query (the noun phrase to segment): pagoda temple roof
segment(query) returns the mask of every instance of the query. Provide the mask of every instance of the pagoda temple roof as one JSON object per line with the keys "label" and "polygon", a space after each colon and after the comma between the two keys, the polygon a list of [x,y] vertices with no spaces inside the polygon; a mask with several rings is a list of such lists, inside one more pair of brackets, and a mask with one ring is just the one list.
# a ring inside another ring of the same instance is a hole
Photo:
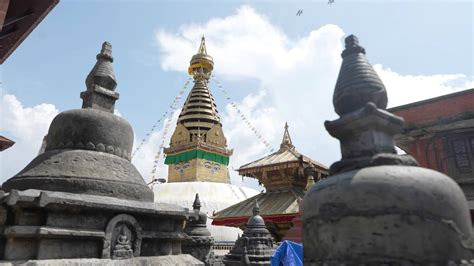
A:
{"label": "pagoda temple roof", "polygon": [[298,200],[304,196],[304,191],[293,188],[286,190],[261,193],[238,203],[233,205],[214,214],[212,224],[214,225],[239,226],[247,223],[248,217],[252,215],[252,213],[256,200],[260,206],[260,215],[264,218],[266,222],[289,222],[299,213]]}
{"label": "pagoda temple roof", "polygon": [[269,155],[246,164],[240,167],[238,171],[240,175],[250,175],[257,172],[262,172],[266,168],[270,170],[293,167],[298,167],[302,163],[306,163],[321,169],[327,171],[328,167],[327,166],[299,153],[295,148],[292,143],[288,130],[288,126],[289,125],[285,124],[285,130],[282,142],[279,150]]}
{"label": "pagoda temple roof", "polygon": [[326,170],[329,168],[323,164],[316,161],[306,156],[299,153],[295,150],[280,150],[267,156],[257,160],[241,166],[238,170],[241,175],[249,174],[255,172],[260,172],[262,168],[268,167],[272,168],[280,165],[289,166],[293,163],[297,164],[300,162],[305,162]]}

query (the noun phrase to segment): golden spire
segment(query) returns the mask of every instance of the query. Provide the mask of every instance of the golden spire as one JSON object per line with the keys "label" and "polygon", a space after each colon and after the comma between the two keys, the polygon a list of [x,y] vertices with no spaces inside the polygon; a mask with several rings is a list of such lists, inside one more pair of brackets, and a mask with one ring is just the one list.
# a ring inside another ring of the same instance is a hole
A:
{"label": "golden spire", "polygon": [[205,39],[204,34],[201,39],[201,41],[198,51],[197,55],[198,54],[202,54],[207,55],[207,52],[205,44]]}
{"label": "golden spire", "polygon": [[210,76],[213,69],[214,62],[212,57],[208,55],[205,43],[205,38],[206,37],[202,36],[200,45],[197,53],[192,58],[190,62],[190,66],[188,69],[188,73],[196,79],[209,79]]}
{"label": "golden spire", "polygon": [[286,121],[285,123],[285,130],[283,136],[282,142],[280,145],[280,151],[287,149],[289,149],[294,150],[295,148],[293,144],[292,143],[290,135],[288,129],[288,125]]}
{"label": "golden spire", "polygon": [[207,54],[205,43],[205,37],[202,36],[200,45],[197,54],[194,55],[191,60],[189,70],[194,77],[194,85],[184,104],[180,115],[177,122],[183,124],[197,140],[201,140],[205,142],[205,135],[213,126],[220,123],[220,119],[214,99],[207,85],[206,81],[209,77],[213,68],[213,64],[212,57]]}
{"label": "golden spire", "polygon": [[213,60],[211,56],[207,54],[204,35],[203,36],[197,53],[192,57],[188,71],[194,78],[194,84],[184,104],[178,119],[176,127],[170,141],[170,147],[164,150],[166,157],[165,164],[169,165],[168,172],[168,182],[181,182],[206,181],[226,183],[230,183],[230,178],[228,172],[229,157],[232,155],[232,150],[227,150],[227,140],[225,138],[216,104],[208,85],[208,79],[210,78],[213,67]]}

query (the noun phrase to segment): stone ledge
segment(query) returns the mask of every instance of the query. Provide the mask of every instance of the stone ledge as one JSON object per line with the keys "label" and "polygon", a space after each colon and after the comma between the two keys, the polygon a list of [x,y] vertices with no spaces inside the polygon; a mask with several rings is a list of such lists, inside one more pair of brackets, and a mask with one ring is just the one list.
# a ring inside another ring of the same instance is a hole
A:
{"label": "stone ledge", "polygon": [[81,229],[73,229],[63,228],[44,226],[26,226],[18,225],[16,226],[11,226],[5,227],[4,231],[4,235],[7,237],[13,236],[14,237],[36,237],[40,236],[61,237],[89,237],[98,238],[102,239],[105,235],[104,231]]}
{"label": "stone ledge", "polygon": [[177,265],[203,265],[205,264],[188,254],[183,254],[181,255],[158,256],[152,257],[139,257],[128,259],[119,260],[105,259],[94,259],[90,258],[76,259],[68,259],[46,260],[13,261],[0,261],[0,266],[11,266],[15,265],[36,266],[80,266],[84,265],[105,266],[124,266],[135,265],[139,266],[156,265],[160,266]]}

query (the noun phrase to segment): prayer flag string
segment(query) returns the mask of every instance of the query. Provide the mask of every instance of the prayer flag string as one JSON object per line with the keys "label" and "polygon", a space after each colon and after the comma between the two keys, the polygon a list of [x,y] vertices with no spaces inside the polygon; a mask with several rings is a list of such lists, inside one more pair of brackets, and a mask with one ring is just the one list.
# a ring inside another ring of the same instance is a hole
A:
{"label": "prayer flag string", "polygon": [[232,99],[228,92],[223,88],[220,82],[216,79],[214,75],[212,75],[211,78],[216,84],[218,88],[224,95],[226,99],[230,101],[230,105],[234,108],[240,117],[249,128],[254,134],[264,145],[264,146],[272,152],[274,152],[274,150],[271,145],[267,142],[257,130],[250,122],[250,121],[235,103]]}
{"label": "prayer flag string", "polygon": [[163,152],[165,143],[174,113],[177,109],[179,105],[180,100],[185,92],[192,78],[189,78],[185,83],[183,87],[179,92],[172,103],[169,107],[169,109],[161,119],[163,120],[167,114],[168,115],[163,130],[161,137],[160,145],[156,154],[154,158],[150,181],[151,186],[152,188],[155,180],[156,180],[156,176],[160,158],[166,156]]}

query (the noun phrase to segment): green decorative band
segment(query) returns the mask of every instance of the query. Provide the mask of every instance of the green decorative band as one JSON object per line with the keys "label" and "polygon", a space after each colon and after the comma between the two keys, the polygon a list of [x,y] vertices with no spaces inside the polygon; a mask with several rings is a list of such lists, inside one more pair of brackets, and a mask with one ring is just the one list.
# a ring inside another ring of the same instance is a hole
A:
{"label": "green decorative band", "polygon": [[219,154],[199,149],[191,149],[193,150],[188,150],[180,153],[172,154],[167,155],[166,159],[165,160],[165,164],[169,165],[170,164],[175,164],[180,162],[187,161],[198,158],[204,159],[222,164],[227,165],[229,164],[229,158],[230,157]]}

